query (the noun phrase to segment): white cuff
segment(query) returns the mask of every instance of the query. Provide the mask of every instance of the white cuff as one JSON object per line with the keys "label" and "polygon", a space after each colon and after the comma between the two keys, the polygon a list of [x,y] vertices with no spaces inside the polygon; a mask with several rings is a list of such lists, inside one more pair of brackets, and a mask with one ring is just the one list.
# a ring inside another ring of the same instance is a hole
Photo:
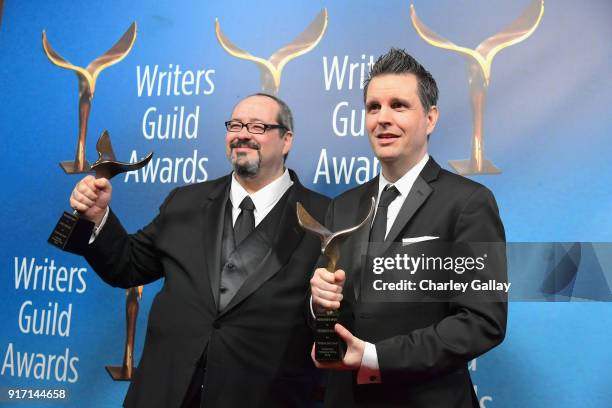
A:
{"label": "white cuff", "polygon": [[314,312],[313,305],[313,299],[311,294],[309,301],[310,311],[313,318],[316,319],[316,316]]}
{"label": "white cuff", "polygon": [[94,227],[94,228],[91,235],[89,240],[89,244],[92,244],[95,240],[99,233],[103,227],[104,226],[109,214],[109,207],[107,206],[105,214],[99,225]]}
{"label": "white cuff", "polygon": [[379,367],[376,348],[372,343],[366,342],[360,368],[357,374],[357,384],[369,384],[382,383]]}

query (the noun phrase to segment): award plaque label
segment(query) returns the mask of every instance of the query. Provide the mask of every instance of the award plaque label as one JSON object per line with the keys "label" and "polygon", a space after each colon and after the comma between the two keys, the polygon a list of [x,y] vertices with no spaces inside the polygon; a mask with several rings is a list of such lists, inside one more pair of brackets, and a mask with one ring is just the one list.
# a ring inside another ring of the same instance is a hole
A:
{"label": "award plaque label", "polygon": [[[321,241],[321,253],[327,257],[328,261],[326,269],[331,272],[336,271],[336,264],[340,256],[339,248],[342,242],[354,232],[365,225],[371,223],[375,208],[375,198],[372,196],[370,210],[364,220],[356,226],[333,233],[311,216],[298,201],[296,206],[298,222],[302,228],[318,236]],[[337,334],[334,329],[335,324],[338,323],[339,310],[326,310],[315,315],[315,359],[318,361],[339,361],[343,359],[344,355],[344,344]]]}
{"label": "award plaque label", "polygon": [[334,327],[337,322],[338,324],[339,312],[336,310],[328,310],[316,314],[315,327],[315,359],[318,361],[337,361],[342,360],[345,350],[345,345],[335,332]]}
{"label": "award plaque label", "polygon": [[77,215],[64,212],[50,236],[48,240],[49,243],[65,251],[73,253],[79,253],[84,250],[88,243],[95,225],[94,223]]}

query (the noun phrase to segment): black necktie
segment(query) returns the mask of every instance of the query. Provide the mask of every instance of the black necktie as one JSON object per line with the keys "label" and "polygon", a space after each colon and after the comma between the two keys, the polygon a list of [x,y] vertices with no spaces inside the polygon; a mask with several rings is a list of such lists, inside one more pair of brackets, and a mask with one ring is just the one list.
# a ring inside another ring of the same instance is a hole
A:
{"label": "black necktie", "polygon": [[240,212],[234,225],[234,235],[235,245],[239,246],[242,241],[254,230],[255,226],[254,211],[255,207],[250,197],[246,196],[241,203],[239,207],[243,210]]}
{"label": "black necktie", "polygon": [[394,185],[387,184],[384,189],[379,200],[375,217],[370,233],[370,242],[379,243],[385,241],[386,230],[387,226],[387,209],[391,202],[395,200],[400,193]]}
{"label": "black necktie", "polygon": [[[385,240],[387,221],[387,210],[390,203],[400,194],[396,187],[388,183],[384,188],[378,203],[375,217],[370,232],[367,263],[365,271],[372,271],[372,258],[377,253],[378,249],[372,243],[380,244]],[[363,285],[362,280],[365,279],[364,276],[368,272],[361,274],[355,281],[355,292],[356,298],[360,298],[360,289]]]}

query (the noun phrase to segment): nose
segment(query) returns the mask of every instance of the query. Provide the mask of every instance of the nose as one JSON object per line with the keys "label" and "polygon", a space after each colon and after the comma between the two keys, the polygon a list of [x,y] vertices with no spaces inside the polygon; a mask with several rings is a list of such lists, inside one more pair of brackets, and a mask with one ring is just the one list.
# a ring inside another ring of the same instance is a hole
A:
{"label": "nose", "polygon": [[387,107],[382,106],[380,109],[377,116],[377,121],[379,125],[385,127],[391,124],[391,110]]}
{"label": "nose", "polygon": [[232,139],[249,140],[252,138],[252,134],[247,130],[246,126],[242,126],[244,127],[238,132],[231,133],[233,137],[232,138]]}

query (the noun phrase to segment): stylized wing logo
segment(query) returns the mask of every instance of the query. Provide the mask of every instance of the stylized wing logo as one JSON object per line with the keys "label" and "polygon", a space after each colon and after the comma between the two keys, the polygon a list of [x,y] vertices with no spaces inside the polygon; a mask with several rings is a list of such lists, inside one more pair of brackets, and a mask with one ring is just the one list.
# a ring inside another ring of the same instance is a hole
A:
{"label": "stylized wing logo", "polygon": [[258,65],[261,73],[261,78],[262,90],[276,95],[280,87],[282,71],[285,66],[289,61],[310,51],[315,48],[322,38],[327,28],[328,22],[328,14],[326,9],[323,9],[305,30],[292,41],[288,44],[278,50],[267,60],[253,55],[248,52],[243,50],[232,43],[222,31],[218,17],[215,22],[215,33],[218,40],[222,47],[232,56],[254,62]]}
{"label": "stylized wing logo", "polygon": [[487,85],[489,84],[491,75],[491,66],[493,59],[498,52],[505,48],[521,42],[528,38],[535,30],[539,24],[543,16],[544,10],[544,0],[534,0],[511,24],[502,31],[488,38],[482,42],[474,49],[469,48],[457,45],[436,33],[424,24],[419,18],[413,5],[411,5],[411,20],[416,30],[420,37],[430,44],[436,47],[450,50],[459,53],[468,59],[477,62],[481,68]]}
{"label": "stylized wing logo", "polygon": [[487,92],[491,77],[491,68],[494,57],[500,50],[525,40],[534,32],[543,17],[544,9],[544,0],[535,0],[505,29],[481,42],[475,49],[460,46],[437,34],[423,23],[417,16],[414,5],[411,5],[411,21],[419,36],[428,43],[436,47],[449,50],[461,54],[466,58],[468,66],[473,122],[472,148],[471,158],[466,160],[451,160],[449,164],[460,174],[498,174],[502,171],[484,156],[484,109]]}
{"label": "stylized wing logo", "polygon": [[60,165],[68,174],[86,172],[92,169],[85,158],[85,149],[88,119],[91,108],[91,103],[95,90],[96,81],[101,71],[108,67],[117,63],[126,57],[132,48],[136,38],[137,28],[135,21],[117,42],[106,52],[94,60],[85,68],[80,67],[72,64],[64,58],[52,48],[47,39],[45,30],[42,34],[42,43],[44,51],[50,61],[57,66],[74,71],[77,75],[79,87],[79,133],[77,143],[76,155],[74,161],[60,161]]}
{"label": "stylized wing logo", "polygon": [[47,39],[45,30],[42,34],[42,40],[43,48],[47,56],[52,63],[60,67],[75,71],[80,80],[87,83],[92,97],[95,90],[96,79],[102,70],[119,62],[126,57],[131,50],[135,41],[137,27],[134,21],[128,29],[118,41],[106,52],[94,60],[85,68],[80,67],[72,64],[60,55],[52,48]]}

